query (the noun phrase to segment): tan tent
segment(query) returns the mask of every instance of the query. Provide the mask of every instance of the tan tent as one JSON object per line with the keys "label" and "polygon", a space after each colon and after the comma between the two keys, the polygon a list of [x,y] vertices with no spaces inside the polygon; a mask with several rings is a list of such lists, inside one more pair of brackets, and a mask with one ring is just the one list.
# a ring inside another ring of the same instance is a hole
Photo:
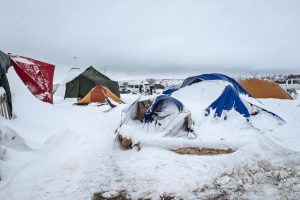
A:
{"label": "tan tent", "polygon": [[256,79],[248,79],[246,80],[240,81],[240,85],[251,95],[256,98],[268,98],[287,99],[293,99],[289,94],[282,89],[279,85],[272,81]]}

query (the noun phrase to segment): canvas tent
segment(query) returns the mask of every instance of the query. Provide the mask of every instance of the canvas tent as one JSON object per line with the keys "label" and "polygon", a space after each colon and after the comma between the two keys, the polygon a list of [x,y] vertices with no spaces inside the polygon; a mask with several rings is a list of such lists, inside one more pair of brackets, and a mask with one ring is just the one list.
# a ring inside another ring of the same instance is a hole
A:
{"label": "canvas tent", "polygon": [[53,83],[54,72],[55,66],[44,62],[22,56],[11,55],[10,57],[12,61],[12,64],[17,74],[33,95],[34,95],[39,99],[45,102],[52,103],[53,103],[53,97],[52,93]]}
{"label": "canvas tent", "polygon": [[108,98],[118,103],[122,103],[123,101],[112,92],[106,87],[104,86],[98,85],[91,89],[91,90],[85,97],[81,99],[78,103],[83,104],[88,104],[93,102],[104,103],[106,102],[106,98]]}
{"label": "canvas tent", "polygon": [[97,85],[101,85],[106,87],[118,97],[120,97],[119,88],[118,82],[114,81],[113,81],[106,76],[101,73],[91,66],[72,80],[66,83],[65,98],[76,98],[81,97],[81,98],[87,95],[90,91],[93,88]]}
{"label": "canvas tent", "polygon": [[269,98],[288,99],[293,99],[290,95],[283,90],[279,85],[272,81],[256,79],[245,79],[247,80],[240,81],[240,85],[252,96],[256,98]]}

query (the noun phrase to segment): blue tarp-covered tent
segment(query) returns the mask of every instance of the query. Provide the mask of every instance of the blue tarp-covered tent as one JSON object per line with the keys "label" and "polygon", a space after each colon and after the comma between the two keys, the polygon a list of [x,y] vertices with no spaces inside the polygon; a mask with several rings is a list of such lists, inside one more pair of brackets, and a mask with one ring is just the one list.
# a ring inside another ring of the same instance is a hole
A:
{"label": "blue tarp-covered tent", "polygon": [[228,85],[224,90],[220,96],[221,97],[217,98],[206,110],[208,116],[209,115],[211,110],[215,110],[215,116],[220,117],[221,117],[224,110],[228,111],[234,108],[235,110],[245,117],[248,118],[250,117],[250,114],[248,110],[240,98],[238,93],[235,88],[234,88],[230,85]]}
{"label": "blue tarp-covered tent", "polygon": [[182,111],[183,109],[183,104],[178,100],[172,97],[165,95],[161,95],[157,97],[150,107],[146,112],[144,116],[144,122],[147,123],[152,122],[153,120],[152,115],[156,112],[159,107],[163,102],[168,101],[172,103],[177,107],[179,111]]}
{"label": "blue tarp-covered tent", "polygon": [[170,95],[174,92],[178,90],[179,89],[174,88],[170,88],[170,89],[165,90],[161,93],[165,95]]}
{"label": "blue tarp-covered tent", "polygon": [[210,74],[203,74],[196,76],[189,77],[185,79],[181,86],[181,88],[187,86],[206,80],[222,80],[230,83],[238,92],[238,93],[245,94],[251,96],[245,89],[241,87],[239,83],[233,79],[225,75],[216,73],[212,73]]}

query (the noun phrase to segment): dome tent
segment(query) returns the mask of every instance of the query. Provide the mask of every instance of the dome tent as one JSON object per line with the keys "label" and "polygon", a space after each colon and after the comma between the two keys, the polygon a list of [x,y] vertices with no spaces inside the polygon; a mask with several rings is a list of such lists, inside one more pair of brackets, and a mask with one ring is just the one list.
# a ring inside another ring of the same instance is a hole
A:
{"label": "dome tent", "polygon": [[[218,130],[226,129],[230,132],[232,128],[237,134],[240,130],[245,128],[252,132],[260,133],[266,131],[270,131],[279,126],[285,121],[277,115],[271,112],[260,102],[251,96],[234,80],[224,75],[218,74],[205,74],[186,79],[182,87],[173,92],[158,96],[154,99],[150,99],[150,103],[138,100],[124,110],[124,115],[120,126],[116,131],[122,145],[124,140],[130,140],[132,144],[138,144],[150,141],[155,142],[158,137],[166,137],[194,139],[199,136],[205,134],[207,127],[212,134],[215,125]],[[144,108],[148,106],[144,115],[144,119],[138,121],[136,115],[139,113],[138,104],[144,102]],[[214,117],[221,119],[214,121]]]}
{"label": "dome tent", "polygon": [[189,77],[185,79],[180,88],[182,88],[186,86],[191,85],[195,83],[207,80],[221,80],[225,81],[229,83],[236,89],[238,93],[245,94],[251,96],[244,88],[240,86],[240,84],[236,81],[234,79],[222,74],[214,73],[210,73],[212,74],[203,74],[196,76]]}
{"label": "dome tent", "polygon": [[[157,111],[161,112],[163,108],[164,109],[165,109],[163,105],[165,103],[171,103],[175,105],[180,113],[183,109],[183,104],[178,100],[172,97],[165,95],[161,95],[157,97],[150,107],[146,112],[144,116],[144,121],[145,123],[149,123],[153,121],[152,115]],[[167,106],[169,105],[165,105],[165,107]]]}
{"label": "dome tent", "polygon": [[106,102],[106,98],[109,98],[118,103],[122,103],[123,101],[112,92],[106,87],[104,86],[98,85],[93,88],[92,88],[88,94],[77,103],[82,104],[88,104],[93,102],[104,103]]}
{"label": "dome tent", "polygon": [[[178,91],[181,90],[187,86],[192,85],[196,83],[200,83],[200,81],[202,85],[202,89],[206,95],[214,94],[215,98],[209,98],[211,102],[208,105],[204,110],[206,111],[206,116],[210,114],[213,110],[215,117],[221,117],[223,112],[224,111],[228,111],[233,109],[236,111],[248,120],[252,114],[262,111],[270,114],[280,120],[284,122],[284,120],[279,116],[265,108],[263,104],[250,95],[238,82],[231,78],[225,75],[221,74],[211,73],[213,74],[203,74],[186,78]],[[219,89],[219,95],[216,95],[216,90],[209,88],[217,85],[223,85]],[[206,86],[201,82],[206,83],[210,82],[210,84]],[[170,95],[176,94],[177,92],[175,92]],[[225,119],[227,118],[225,115]]]}

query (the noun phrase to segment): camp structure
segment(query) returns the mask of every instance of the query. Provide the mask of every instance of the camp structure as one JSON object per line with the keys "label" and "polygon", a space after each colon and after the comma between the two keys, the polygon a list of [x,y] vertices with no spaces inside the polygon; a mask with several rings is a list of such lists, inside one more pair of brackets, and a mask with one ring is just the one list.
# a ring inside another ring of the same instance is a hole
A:
{"label": "camp structure", "polygon": [[267,80],[263,80],[252,78],[254,79],[248,79],[240,81],[240,85],[252,96],[256,98],[271,98],[284,99],[288,99],[292,100],[293,98],[286,92],[276,83],[272,81]]}
{"label": "camp structure", "polygon": [[188,109],[184,108],[184,105],[178,100],[172,97],[165,95],[161,95],[156,97],[154,101],[148,109],[144,114],[144,123],[148,124],[152,124],[155,129],[164,132],[164,136],[181,137],[189,133],[193,133],[192,128],[192,121],[190,113]]}
{"label": "camp structure", "polygon": [[236,91],[243,94],[247,94],[249,95],[246,90],[242,87],[241,87],[239,83],[232,78],[227,76],[223,74],[216,73],[213,73],[209,74],[203,74],[196,76],[189,77],[184,80],[180,88],[182,88],[199,82],[204,81],[209,81],[220,80],[226,82],[230,84],[234,87]]}
{"label": "camp structure", "polygon": [[[270,131],[286,122],[281,117],[269,110],[259,101],[253,97],[233,79],[225,75],[219,74],[203,74],[197,76],[189,77],[185,80],[179,89],[170,90],[164,94],[156,97],[155,99],[138,99],[128,107],[123,110],[123,116],[121,124],[117,131],[118,137],[123,146],[129,145],[132,146],[139,143],[143,144],[157,141],[157,137],[165,137],[194,139],[202,135],[201,131],[205,130],[205,127],[210,127],[214,125],[228,127],[248,128],[259,132]],[[167,144],[169,140],[165,140]]]}
{"label": "camp structure", "polygon": [[[155,135],[157,137],[179,137],[194,138],[193,123],[190,112],[181,102],[174,98],[166,95],[161,95],[153,99],[143,99],[139,98],[130,105],[123,110],[122,113],[123,115],[121,124],[117,131],[119,139],[123,140],[125,138],[133,140],[138,136],[142,137],[147,136]],[[137,141],[141,141],[138,138]]]}
{"label": "camp structure", "polygon": [[79,101],[77,104],[88,104],[93,102],[102,103],[106,103],[108,98],[113,101],[118,103],[122,103],[123,101],[106,87],[104,86],[98,85],[96,86],[90,90],[90,91],[85,97],[80,100]]}
{"label": "camp structure", "polygon": [[118,97],[120,97],[119,88],[118,82],[114,81],[113,81],[109,78],[101,73],[91,66],[84,71],[80,74],[70,81],[66,83],[65,96],[63,97],[68,98],[78,98],[78,97],[82,98],[88,94],[92,88],[93,88],[98,85],[101,85],[106,87],[114,94]]}
{"label": "camp structure", "polygon": [[50,103],[53,103],[53,97],[52,93],[53,83],[54,72],[55,66],[41,61],[26,57],[22,56],[12,55],[10,57],[12,61],[12,64],[16,72],[20,78],[27,87],[32,94],[42,101]]}
{"label": "camp structure", "polygon": [[[187,78],[184,81],[180,89],[172,93],[171,95],[180,100],[184,96],[181,91],[186,90],[190,93],[195,92],[201,92],[202,98],[197,100],[202,102],[203,110],[205,110],[205,117],[213,113],[214,116],[220,118],[227,119],[229,111],[234,111],[238,113],[242,116],[249,122],[251,117],[260,113],[266,113],[284,122],[284,120],[279,116],[265,108],[263,104],[246,91],[238,82],[231,78],[225,75],[213,73],[214,74],[204,74]],[[183,102],[188,101],[193,101],[193,99],[184,99]],[[195,94],[193,98],[198,98],[199,95]],[[194,86],[191,89],[186,86]],[[195,90],[194,87],[198,91],[190,91]],[[187,91],[186,96],[189,95]],[[182,96],[178,96],[179,93]]]}
{"label": "camp structure", "polygon": [[228,111],[232,109],[234,109],[239,113],[245,117],[248,118],[250,117],[250,114],[242,100],[239,96],[238,92],[230,85],[227,85],[223,91],[219,98],[218,98],[207,108],[206,109],[206,115],[209,115],[211,110],[214,110],[215,112],[215,116],[220,117],[221,117],[224,110]]}

